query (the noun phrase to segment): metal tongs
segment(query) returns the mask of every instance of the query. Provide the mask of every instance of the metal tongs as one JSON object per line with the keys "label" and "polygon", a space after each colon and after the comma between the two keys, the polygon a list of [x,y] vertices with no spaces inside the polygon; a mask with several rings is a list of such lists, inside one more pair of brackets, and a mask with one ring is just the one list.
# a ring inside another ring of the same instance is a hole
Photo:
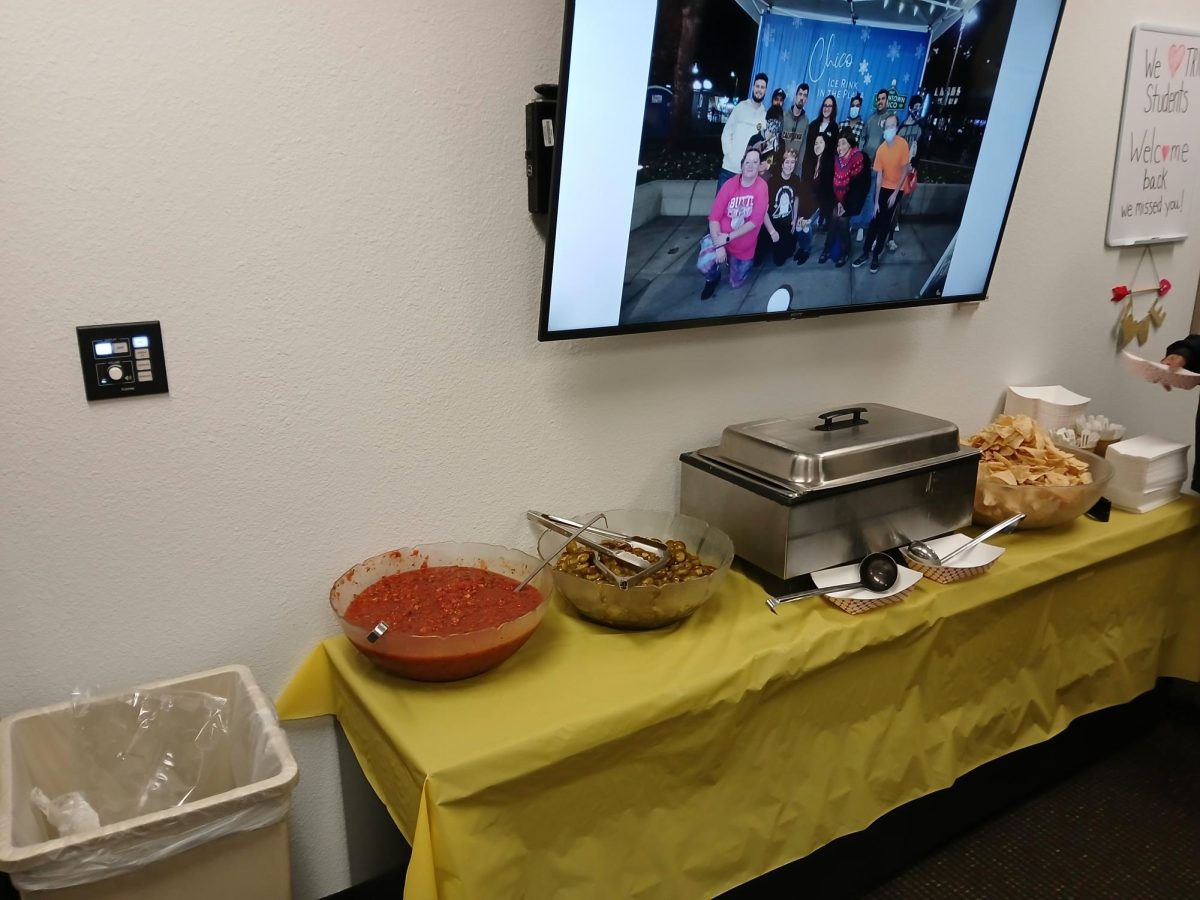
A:
{"label": "metal tongs", "polygon": [[[547,529],[568,537],[592,551],[593,564],[622,591],[632,587],[651,574],[665,567],[670,562],[671,554],[666,544],[658,540],[633,536],[597,527],[589,523],[584,525],[565,518],[531,510],[526,512],[529,519]],[[655,556],[655,561],[651,562],[630,550],[609,547],[601,542],[601,538],[618,541]],[[633,575],[622,575],[612,570],[604,561],[604,557],[615,559],[635,569]]]}

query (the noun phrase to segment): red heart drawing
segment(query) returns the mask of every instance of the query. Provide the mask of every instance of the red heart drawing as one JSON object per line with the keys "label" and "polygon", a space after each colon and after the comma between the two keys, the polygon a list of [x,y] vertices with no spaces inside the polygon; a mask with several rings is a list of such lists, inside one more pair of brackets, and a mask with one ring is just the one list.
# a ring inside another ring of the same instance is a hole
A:
{"label": "red heart drawing", "polygon": [[1169,159],[1170,151],[1170,145],[1161,145],[1161,161],[1165,162]]}
{"label": "red heart drawing", "polygon": [[1112,292],[1112,302],[1118,302],[1129,295],[1130,291],[1128,287],[1124,285],[1118,285],[1113,287]]}
{"label": "red heart drawing", "polygon": [[1157,292],[1159,297],[1163,297],[1170,291],[1172,286],[1169,280],[1165,278],[1161,278],[1159,284]]}
{"label": "red heart drawing", "polygon": [[1168,49],[1168,67],[1173,78],[1183,62],[1186,49],[1184,44],[1171,44]]}

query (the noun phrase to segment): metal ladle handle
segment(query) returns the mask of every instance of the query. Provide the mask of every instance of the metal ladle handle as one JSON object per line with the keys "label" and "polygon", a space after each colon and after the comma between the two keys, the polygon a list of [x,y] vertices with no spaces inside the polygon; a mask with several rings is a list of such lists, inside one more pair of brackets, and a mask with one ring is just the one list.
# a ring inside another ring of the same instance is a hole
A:
{"label": "metal ladle handle", "polygon": [[941,564],[945,564],[955,557],[960,555],[985,541],[989,538],[1012,529],[1025,518],[1025,513],[1019,513],[988,529],[969,542],[950,552],[945,556],[941,558]]}
{"label": "metal ladle handle", "polygon": [[838,591],[863,587],[863,581],[853,583],[817,588],[778,597],[768,597],[766,601],[767,606],[773,613],[777,614],[776,609],[779,605],[810,597]]}

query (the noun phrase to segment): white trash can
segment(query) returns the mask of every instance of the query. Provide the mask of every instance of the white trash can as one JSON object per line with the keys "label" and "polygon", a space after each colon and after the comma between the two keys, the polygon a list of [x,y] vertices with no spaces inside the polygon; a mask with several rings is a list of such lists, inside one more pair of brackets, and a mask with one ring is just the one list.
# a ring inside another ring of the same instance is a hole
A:
{"label": "white trash can", "polygon": [[[112,694],[48,706],[0,719],[0,870],[7,871],[23,899],[34,900],[195,900],[200,898],[272,900],[291,898],[287,815],[298,770],[272,706],[245,666],[230,666]],[[39,803],[35,789],[47,798],[65,798],[77,792],[85,801],[82,831],[60,835]]]}

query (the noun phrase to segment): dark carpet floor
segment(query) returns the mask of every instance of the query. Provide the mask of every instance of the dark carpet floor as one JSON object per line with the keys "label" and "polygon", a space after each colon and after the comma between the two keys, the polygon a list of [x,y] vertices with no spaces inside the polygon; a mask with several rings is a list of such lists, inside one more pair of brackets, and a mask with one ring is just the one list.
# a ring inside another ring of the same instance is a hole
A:
{"label": "dark carpet floor", "polygon": [[1133,898],[1200,898],[1200,714],[1176,711],[1130,744],[947,845],[865,896],[871,900],[1039,898],[1047,897],[1098,900]]}

